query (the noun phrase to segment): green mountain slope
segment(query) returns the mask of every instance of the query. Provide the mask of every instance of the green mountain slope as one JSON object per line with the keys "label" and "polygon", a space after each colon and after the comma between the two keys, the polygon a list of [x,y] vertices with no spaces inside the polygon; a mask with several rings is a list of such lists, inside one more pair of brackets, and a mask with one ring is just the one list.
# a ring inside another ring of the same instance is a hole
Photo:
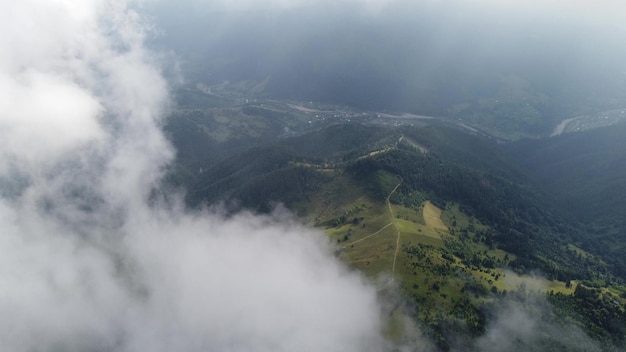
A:
{"label": "green mountain slope", "polygon": [[605,259],[617,267],[621,277],[626,277],[626,262],[623,257],[626,240],[626,197],[624,192],[626,185],[626,125],[621,124],[606,128],[602,128],[582,133],[575,133],[538,141],[522,141],[508,146],[509,153],[527,170],[553,199],[555,204],[568,212],[583,224],[583,232],[578,239],[579,245],[591,252],[603,255]]}
{"label": "green mountain slope", "polygon": [[[623,277],[616,261],[580,243],[586,233],[553,200],[548,191],[537,185],[537,173],[528,173],[531,154],[521,154],[532,149],[518,145],[504,148],[491,140],[454,128],[435,125],[418,127],[407,125],[397,127],[354,123],[309,125],[310,113],[301,115],[303,129],[293,126],[291,137],[282,133],[284,124],[299,121],[277,105],[247,114],[241,109],[230,123],[253,127],[234,130],[239,137],[219,139],[229,126],[214,119],[171,119],[167,127],[175,143],[188,147],[187,152],[180,154],[173,178],[186,188],[189,205],[224,203],[266,213],[281,202],[312,225],[323,228],[336,246],[338,256],[377,282],[383,296],[392,287],[400,287],[401,297],[392,312],[387,333],[392,340],[402,341],[407,335],[402,316],[416,320],[441,349],[453,348],[458,341],[473,341],[484,334],[501,300],[527,300],[529,295],[546,295],[562,317],[580,322],[593,337],[606,340],[608,345],[624,342],[623,330],[602,328],[607,318],[618,326],[626,326],[622,316],[611,316],[600,308],[615,302],[623,308]],[[599,308],[596,319],[582,318],[574,312]],[[546,278],[528,276],[537,270],[541,271]],[[526,284],[539,291],[526,292]],[[218,155],[204,157],[208,150]],[[541,316],[551,325],[553,318]],[[196,145],[192,138],[205,141]],[[214,110],[212,116],[223,114]]]}

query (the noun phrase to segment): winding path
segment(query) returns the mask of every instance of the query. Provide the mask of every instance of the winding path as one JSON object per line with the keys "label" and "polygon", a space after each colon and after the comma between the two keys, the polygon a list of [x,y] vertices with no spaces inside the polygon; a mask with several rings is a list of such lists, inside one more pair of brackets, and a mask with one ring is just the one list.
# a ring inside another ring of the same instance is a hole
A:
{"label": "winding path", "polygon": [[391,217],[391,221],[394,226],[396,230],[396,246],[393,259],[392,268],[392,276],[389,282],[386,286],[388,286],[393,282],[395,275],[396,262],[399,249],[400,235],[400,230],[395,220],[395,218],[390,201],[390,198],[393,194],[398,189],[402,182],[402,178],[400,178],[400,181],[390,193],[387,197],[386,201]]}
{"label": "winding path", "polygon": [[389,286],[394,280],[397,257],[399,251],[400,237],[400,230],[396,222],[390,200],[391,197],[396,191],[402,183],[402,177],[399,182],[393,189],[386,198],[386,202],[389,212],[391,218],[391,222],[387,224],[375,232],[360,239],[345,244],[342,248],[346,248],[352,245],[363,241],[380,233],[385,229],[393,225],[396,231],[396,242],[392,264],[391,273],[392,274],[390,280],[381,288],[383,289]]}

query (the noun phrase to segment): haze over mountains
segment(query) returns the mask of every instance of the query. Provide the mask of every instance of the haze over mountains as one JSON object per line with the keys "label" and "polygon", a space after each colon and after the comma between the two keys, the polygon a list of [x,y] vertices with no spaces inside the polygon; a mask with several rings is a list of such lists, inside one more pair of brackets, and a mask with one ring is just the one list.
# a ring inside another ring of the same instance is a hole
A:
{"label": "haze over mountains", "polygon": [[261,96],[330,102],[375,110],[383,110],[449,117],[480,125],[497,135],[530,136],[545,135],[564,118],[626,107],[626,50],[623,43],[624,27],[617,15],[623,9],[618,2],[606,1],[592,5],[584,2],[452,1],[338,1],[303,1],[269,2],[206,5],[201,2],[190,2],[190,7],[163,3],[154,13],[164,32],[160,43],[182,55],[181,65],[188,83],[201,82],[208,85],[228,82],[253,81],[259,85],[254,93]]}
{"label": "haze over mountains", "polygon": [[624,5],[617,1],[540,1],[268,0],[145,2],[110,0],[26,2],[4,2],[0,30],[0,107],[0,342],[10,351],[504,351],[623,351],[626,344],[626,286],[625,157],[626,57]]}

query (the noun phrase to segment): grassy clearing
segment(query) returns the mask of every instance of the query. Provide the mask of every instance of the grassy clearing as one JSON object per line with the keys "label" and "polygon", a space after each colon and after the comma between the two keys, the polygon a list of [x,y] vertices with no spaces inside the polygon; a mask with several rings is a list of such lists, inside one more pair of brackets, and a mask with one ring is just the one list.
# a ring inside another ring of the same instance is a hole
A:
{"label": "grassy clearing", "polygon": [[392,224],[391,218],[386,204],[372,200],[360,189],[352,183],[344,179],[342,175],[337,175],[332,182],[326,185],[316,197],[310,200],[307,213],[316,215],[312,219],[317,226],[323,227],[331,240],[335,243],[341,258],[351,266],[364,272],[367,276],[374,277],[391,270],[397,234]]}
{"label": "grassy clearing", "polygon": [[[450,204],[443,211],[427,200],[422,206],[411,208],[396,204],[388,206],[383,199],[376,201],[362,195],[362,190],[335,185],[334,191],[329,193],[332,197],[318,200],[319,207],[326,207],[316,221],[323,225],[330,238],[337,243],[339,257],[351,266],[379,283],[380,288],[384,293],[387,281],[379,278],[391,276],[395,254],[398,247],[394,276],[396,282],[407,297],[420,307],[419,316],[426,320],[440,314],[451,314],[457,307],[457,303],[467,298],[477,304],[494,298],[494,294],[521,290],[574,294],[575,283],[567,288],[564,282],[552,281],[539,277],[520,276],[503,268],[516,256],[484,243],[484,237],[490,228],[463,213],[456,204]],[[402,327],[402,313],[396,308],[390,314],[386,334],[396,340],[404,334]],[[343,222],[333,223],[328,219],[337,219],[338,215],[343,215]],[[389,184],[395,180],[390,177]],[[397,247],[398,231],[400,235]]]}
{"label": "grassy clearing", "polygon": [[396,222],[401,232],[410,238],[414,238],[421,242],[420,238],[425,237],[437,240],[437,243],[442,243],[442,236],[438,229],[424,225],[401,219],[396,219]]}
{"label": "grassy clearing", "polygon": [[414,208],[409,208],[399,205],[392,205],[394,213],[397,219],[403,219],[417,224],[426,225],[426,223],[423,217],[423,213],[422,206]]}
{"label": "grassy clearing", "polygon": [[383,272],[390,271],[393,259],[393,254],[395,250],[395,232],[391,229],[388,231],[384,231],[378,236],[373,237],[369,240],[350,245],[342,251],[342,256],[352,264],[363,269],[366,274],[370,274],[374,276]]}
{"label": "grassy clearing", "polygon": [[423,217],[426,223],[427,227],[444,230],[444,231],[448,231],[448,227],[442,222],[441,217],[442,211],[431,203],[430,201],[426,201],[423,208]]}

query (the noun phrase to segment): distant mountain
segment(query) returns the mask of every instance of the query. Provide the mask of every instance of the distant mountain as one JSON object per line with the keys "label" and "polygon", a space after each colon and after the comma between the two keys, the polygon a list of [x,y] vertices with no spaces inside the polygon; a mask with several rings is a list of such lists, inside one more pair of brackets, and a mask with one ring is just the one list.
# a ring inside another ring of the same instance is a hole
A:
{"label": "distant mountain", "polygon": [[156,18],[164,32],[152,45],[181,55],[180,66],[190,87],[200,84],[208,86],[230,85],[248,98],[264,98],[318,101],[370,110],[405,112],[451,118],[480,127],[499,137],[514,138],[546,136],[564,119],[626,106],[626,78],[622,64],[626,58],[622,36],[604,21],[582,23],[574,17],[560,16],[557,20],[534,11],[530,13],[492,6],[461,2],[450,8],[434,2],[421,1],[408,6],[409,10],[393,6],[386,12],[368,15],[347,6],[300,6],[254,11],[204,11],[186,12],[179,6],[162,4],[163,19],[156,13]]}

